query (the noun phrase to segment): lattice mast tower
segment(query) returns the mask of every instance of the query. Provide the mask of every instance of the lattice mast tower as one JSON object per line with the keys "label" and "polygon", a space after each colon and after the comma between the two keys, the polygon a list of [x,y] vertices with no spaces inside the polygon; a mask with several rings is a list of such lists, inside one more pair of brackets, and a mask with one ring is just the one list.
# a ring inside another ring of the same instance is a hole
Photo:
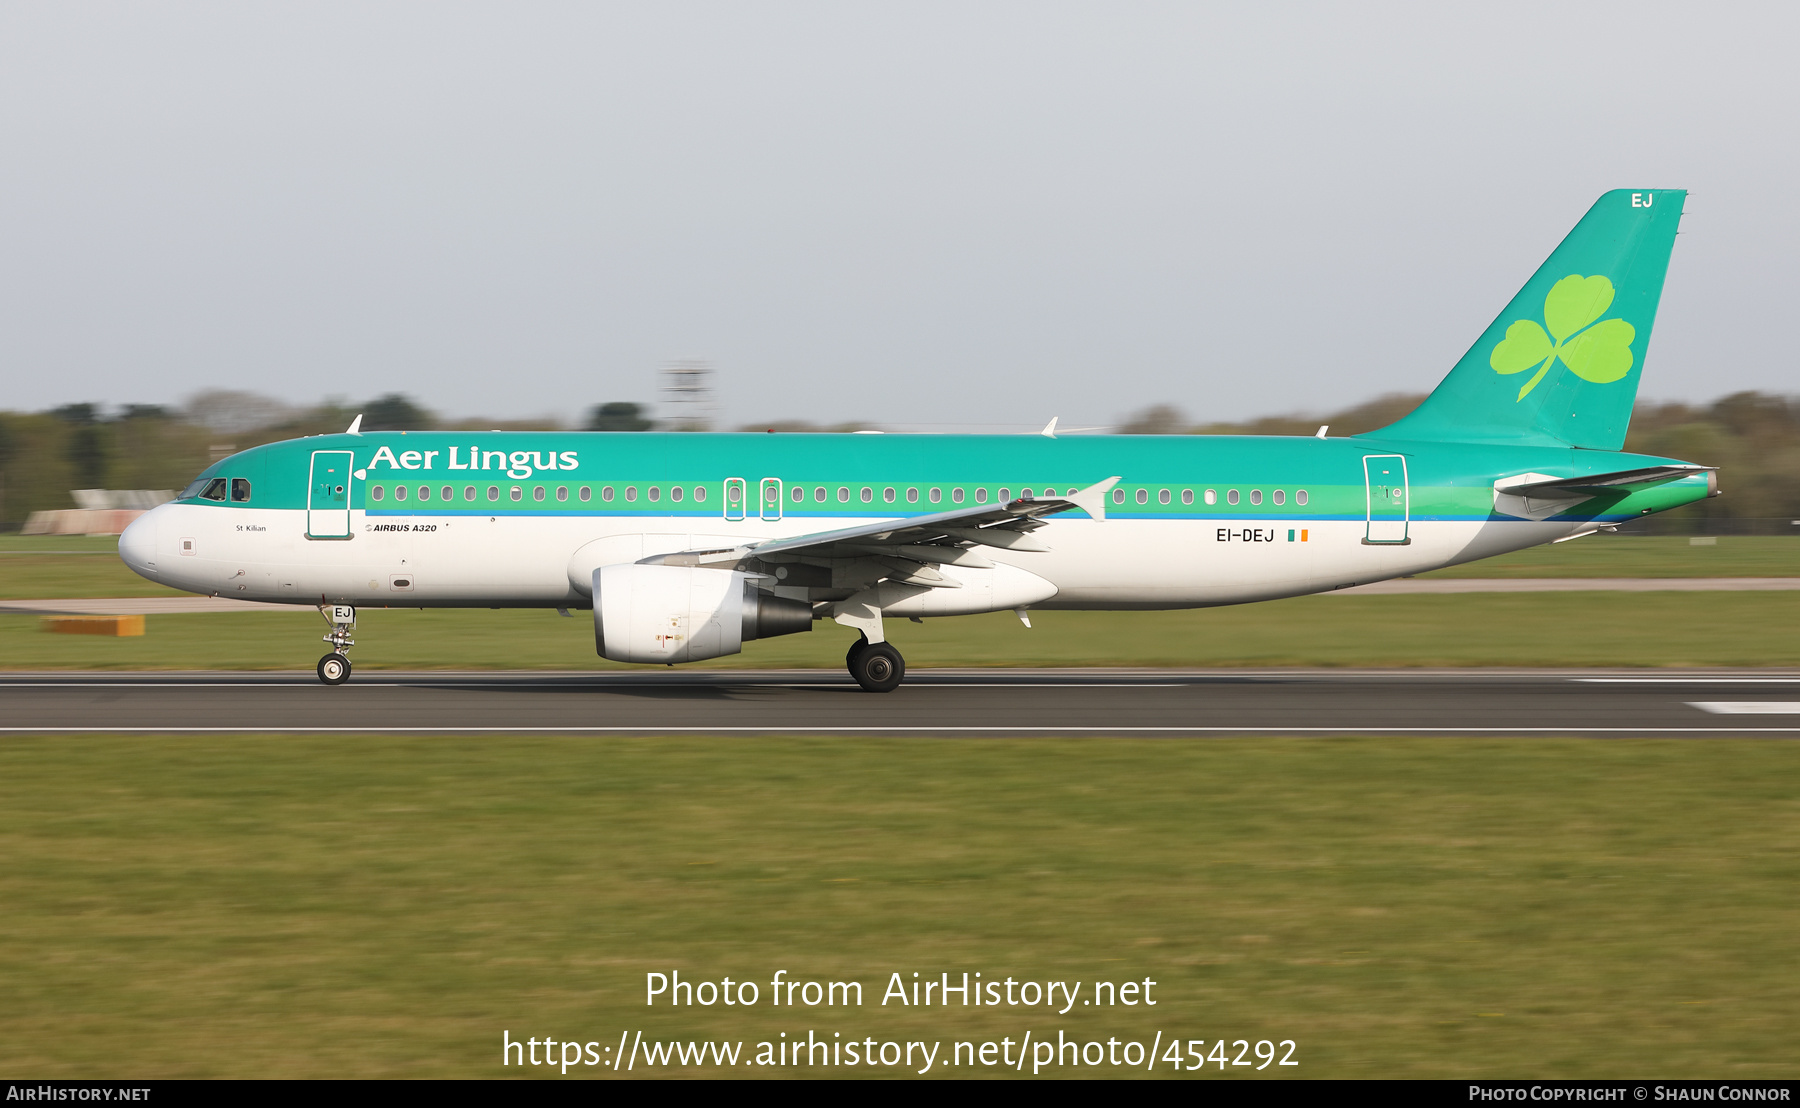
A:
{"label": "lattice mast tower", "polygon": [[659,372],[664,383],[660,387],[669,428],[678,431],[706,431],[712,429],[717,413],[717,402],[713,382],[714,371],[709,362],[702,359],[679,359],[666,364]]}

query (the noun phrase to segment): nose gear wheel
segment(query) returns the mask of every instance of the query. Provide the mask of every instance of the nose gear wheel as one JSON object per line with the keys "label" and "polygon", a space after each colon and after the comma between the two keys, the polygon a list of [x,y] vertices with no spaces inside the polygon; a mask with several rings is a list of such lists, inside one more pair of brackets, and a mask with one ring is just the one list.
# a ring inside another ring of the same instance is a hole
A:
{"label": "nose gear wheel", "polygon": [[321,658],[317,666],[317,673],[320,680],[327,685],[341,685],[349,679],[352,669],[351,661],[344,654],[334,652]]}

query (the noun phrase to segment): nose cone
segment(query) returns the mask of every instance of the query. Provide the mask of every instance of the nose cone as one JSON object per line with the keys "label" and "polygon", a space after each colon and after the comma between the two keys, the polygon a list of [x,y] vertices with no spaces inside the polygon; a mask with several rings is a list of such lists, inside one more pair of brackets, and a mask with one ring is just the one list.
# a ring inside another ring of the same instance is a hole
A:
{"label": "nose cone", "polygon": [[157,556],[158,508],[144,514],[127,526],[120,536],[119,549],[121,559],[135,572],[152,580],[157,580]]}

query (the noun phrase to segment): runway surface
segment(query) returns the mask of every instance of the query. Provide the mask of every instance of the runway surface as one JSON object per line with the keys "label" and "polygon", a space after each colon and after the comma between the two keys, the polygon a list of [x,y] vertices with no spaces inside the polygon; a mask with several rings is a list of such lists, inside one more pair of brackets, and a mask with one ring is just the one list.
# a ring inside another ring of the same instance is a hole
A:
{"label": "runway surface", "polygon": [[346,686],[325,687],[309,674],[15,674],[0,676],[0,733],[76,732],[631,733],[768,733],[870,735],[1221,736],[1236,734],[1628,735],[1800,737],[1800,671],[1226,671],[916,670],[894,694],[867,694],[837,671],[644,671],[599,673],[357,673]]}

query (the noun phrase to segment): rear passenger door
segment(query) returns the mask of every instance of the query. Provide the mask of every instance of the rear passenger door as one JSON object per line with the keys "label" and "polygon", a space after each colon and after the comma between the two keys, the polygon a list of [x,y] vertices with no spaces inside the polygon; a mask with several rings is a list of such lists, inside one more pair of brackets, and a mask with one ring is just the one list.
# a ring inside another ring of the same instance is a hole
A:
{"label": "rear passenger door", "polygon": [[1367,524],[1364,543],[1370,545],[1405,545],[1409,543],[1410,499],[1409,481],[1405,457],[1400,455],[1370,455],[1363,458],[1367,501]]}

